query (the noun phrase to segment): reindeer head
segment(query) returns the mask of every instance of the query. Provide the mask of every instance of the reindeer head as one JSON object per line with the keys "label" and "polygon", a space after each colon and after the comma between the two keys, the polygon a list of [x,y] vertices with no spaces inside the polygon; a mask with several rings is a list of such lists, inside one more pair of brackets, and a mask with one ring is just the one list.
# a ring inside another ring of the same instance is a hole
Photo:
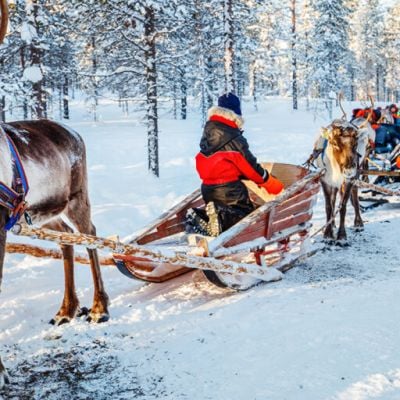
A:
{"label": "reindeer head", "polygon": [[333,155],[339,166],[342,173],[347,177],[353,176],[358,168],[358,161],[357,146],[358,142],[357,137],[357,129],[346,122],[342,120],[336,120],[332,122],[329,130],[328,141],[332,148]]}
{"label": "reindeer head", "polygon": [[1,14],[0,25],[0,45],[3,41],[7,31],[8,21],[8,8],[7,1],[5,0],[0,0],[0,10]]}

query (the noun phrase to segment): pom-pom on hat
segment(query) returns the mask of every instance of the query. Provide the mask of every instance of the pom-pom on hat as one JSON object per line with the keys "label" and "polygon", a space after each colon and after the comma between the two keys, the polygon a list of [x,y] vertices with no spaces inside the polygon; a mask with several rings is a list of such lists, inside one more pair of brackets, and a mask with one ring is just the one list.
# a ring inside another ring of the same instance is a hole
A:
{"label": "pom-pom on hat", "polygon": [[240,101],[238,97],[232,93],[228,93],[223,95],[218,98],[218,106],[232,110],[234,113],[240,116],[242,115]]}

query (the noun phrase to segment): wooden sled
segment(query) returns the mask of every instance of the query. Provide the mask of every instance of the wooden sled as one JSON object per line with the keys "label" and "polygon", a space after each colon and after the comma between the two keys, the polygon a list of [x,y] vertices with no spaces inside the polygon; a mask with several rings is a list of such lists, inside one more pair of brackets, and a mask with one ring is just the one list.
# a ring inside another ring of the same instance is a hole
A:
{"label": "wooden sled", "polygon": [[262,165],[285,184],[285,190],[279,196],[272,196],[252,182],[245,181],[256,210],[216,238],[185,234],[185,216],[189,208],[205,206],[199,189],[195,191],[144,229],[140,234],[132,239],[129,244],[146,250],[129,254],[112,254],[118,269],[126,276],[151,282],[163,282],[197,268],[202,269],[207,279],[218,286],[229,287],[241,290],[252,286],[262,280],[277,280],[278,276],[271,271],[284,271],[292,266],[295,261],[307,254],[306,244],[311,225],[312,211],[319,188],[320,172],[311,173],[305,168],[289,164],[275,163],[266,163]]}
{"label": "wooden sled", "polygon": [[394,162],[395,158],[398,157],[400,150],[400,145],[397,145],[393,152],[385,158],[375,158],[371,156],[365,160],[363,167],[360,171],[361,176],[360,181],[356,182],[360,189],[359,197],[361,210],[363,212],[387,203],[390,202],[389,197],[400,197],[400,170],[395,167]]}

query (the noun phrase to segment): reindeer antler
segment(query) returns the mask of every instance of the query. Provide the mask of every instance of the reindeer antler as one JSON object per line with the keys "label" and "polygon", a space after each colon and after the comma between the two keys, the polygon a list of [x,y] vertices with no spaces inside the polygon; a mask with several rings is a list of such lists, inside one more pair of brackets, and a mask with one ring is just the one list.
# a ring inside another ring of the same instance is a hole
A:
{"label": "reindeer antler", "polygon": [[370,100],[371,104],[370,111],[367,117],[366,121],[365,121],[359,126],[359,130],[360,129],[364,128],[367,124],[368,123],[370,122],[374,111],[373,112],[374,106],[374,101],[372,95],[369,94],[368,97]]}
{"label": "reindeer antler", "polygon": [[0,0],[0,9],[1,13],[0,28],[0,44],[2,43],[7,31],[8,21],[8,5],[6,0]]}
{"label": "reindeer antler", "polygon": [[338,95],[338,102],[341,110],[343,114],[342,119],[343,120],[347,120],[347,115],[342,105],[342,101],[344,97],[343,93],[341,90]]}

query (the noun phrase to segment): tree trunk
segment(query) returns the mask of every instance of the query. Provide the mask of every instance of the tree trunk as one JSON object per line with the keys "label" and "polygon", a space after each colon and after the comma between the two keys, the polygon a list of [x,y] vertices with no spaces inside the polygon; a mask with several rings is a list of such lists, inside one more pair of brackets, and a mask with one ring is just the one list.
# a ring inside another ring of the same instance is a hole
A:
{"label": "tree trunk", "polygon": [[5,108],[5,96],[3,95],[0,100],[0,122],[4,122],[6,121]]}
{"label": "tree trunk", "polygon": [[210,43],[210,34],[206,28],[204,21],[206,15],[204,12],[204,2],[201,0],[195,0],[195,7],[196,11],[194,15],[195,23],[195,30],[197,41],[197,52],[200,56],[200,71],[201,93],[201,104],[200,106],[201,110],[202,124],[205,123],[207,116],[207,111],[212,105],[213,98],[212,97],[212,70],[211,65],[212,61],[212,57],[209,53]]}
{"label": "tree trunk", "polygon": [[187,118],[187,89],[185,72],[183,71],[181,71],[181,118],[182,120],[186,120]]}
{"label": "tree trunk", "polygon": [[249,81],[250,85],[249,88],[250,92],[250,96],[253,98],[253,102],[255,110],[258,111],[257,100],[257,70],[256,63],[254,60],[250,66],[249,75]]}
{"label": "tree trunk", "polygon": [[64,82],[62,87],[63,91],[63,117],[64,119],[68,119],[70,118],[69,105],[69,84],[68,77],[66,76],[64,76]]}
{"label": "tree trunk", "polygon": [[375,77],[376,83],[376,100],[379,101],[380,101],[380,83],[379,70],[379,66],[376,66]]}
{"label": "tree trunk", "polygon": [[176,121],[177,119],[177,86],[176,81],[174,78],[173,89],[173,116]]}
{"label": "tree trunk", "polygon": [[[32,84],[33,114],[38,119],[45,117],[45,96],[43,90],[43,79],[40,79]],[[42,56],[42,50],[36,40],[33,40],[30,46],[30,56],[31,66],[41,69]],[[38,16],[39,6],[36,0],[32,0],[34,22],[35,26],[34,27],[37,33],[37,36],[40,37],[40,27],[38,21]]]}
{"label": "tree trunk", "polygon": [[233,9],[233,0],[224,0],[224,28],[225,26],[224,35],[224,50],[225,48],[224,57],[225,85],[225,92],[227,93],[235,91],[234,68],[235,63],[234,42],[234,32]]}
{"label": "tree trunk", "polygon": [[98,120],[97,114],[98,96],[97,84],[96,80],[97,68],[96,47],[96,40],[95,36],[91,36],[92,54],[92,76],[93,74],[92,83],[93,87],[92,89],[93,91],[92,96],[93,96],[92,100],[92,104],[93,120],[96,121]]}
{"label": "tree trunk", "polygon": [[291,27],[292,36],[291,40],[292,64],[292,89],[293,107],[294,111],[298,109],[298,99],[297,76],[297,67],[296,44],[297,39],[296,28],[296,0],[292,0],[291,3],[292,29]]}
{"label": "tree trunk", "polygon": [[147,118],[148,144],[148,168],[155,176],[159,177],[159,158],[158,135],[158,114],[157,91],[156,49],[155,28],[155,12],[153,7],[145,7],[145,21],[144,25],[145,35],[145,54],[146,66],[145,70],[146,78]]}

